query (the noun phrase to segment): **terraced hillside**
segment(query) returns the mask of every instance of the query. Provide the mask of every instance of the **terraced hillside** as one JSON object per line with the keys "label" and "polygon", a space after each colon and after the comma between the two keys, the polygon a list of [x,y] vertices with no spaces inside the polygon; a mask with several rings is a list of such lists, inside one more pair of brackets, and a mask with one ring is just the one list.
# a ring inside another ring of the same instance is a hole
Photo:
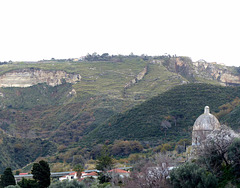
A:
{"label": "terraced hillside", "polygon": [[[114,115],[125,112],[133,107],[178,85],[202,82],[217,85],[239,85],[239,68],[234,67],[230,67],[204,62],[192,62],[190,58],[184,57],[158,56],[160,57],[140,56],[110,56],[106,55],[88,56],[83,60],[76,61],[68,60],[54,60],[34,62],[12,62],[0,65],[0,127],[4,133],[14,137],[32,139],[39,138],[54,142],[59,148],[68,147],[77,147],[83,143],[83,137],[87,135],[91,131],[91,139],[104,141],[103,135],[98,138],[94,137],[92,131],[96,128],[95,132],[100,131],[104,136],[108,130],[104,128],[105,132],[101,132],[99,127],[106,125],[104,122],[109,122],[108,119]],[[147,139],[151,141],[152,133],[150,133],[152,120],[149,120],[149,135]],[[187,129],[182,136],[188,137]],[[135,138],[134,134],[127,137],[130,138]],[[161,118],[157,121],[162,122],[162,115]]]}
{"label": "terraced hillside", "polygon": [[[207,84],[188,84],[186,85],[176,86],[176,87],[145,102],[127,111],[114,116],[87,135],[85,140],[90,140],[90,143],[97,143],[101,142],[103,143],[107,140],[112,142],[116,139],[139,140],[145,142],[151,143],[156,145],[164,142],[177,141],[183,138],[191,139],[192,127],[197,117],[203,113],[203,110],[206,105],[210,106],[212,114],[220,111],[219,107],[234,100],[239,102],[240,93],[240,87],[226,87]],[[228,125],[234,128],[235,130],[240,128],[239,117],[239,108],[240,104],[238,102],[237,107],[231,114],[227,113],[221,116],[220,121],[224,122],[228,121]],[[232,118],[233,122],[229,120]]]}

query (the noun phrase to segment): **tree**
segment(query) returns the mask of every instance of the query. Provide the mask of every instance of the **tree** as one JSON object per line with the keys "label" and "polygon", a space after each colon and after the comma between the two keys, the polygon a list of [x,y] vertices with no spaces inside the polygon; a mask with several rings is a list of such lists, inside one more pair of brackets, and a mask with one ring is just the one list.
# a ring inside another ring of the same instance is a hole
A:
{"label": "tree", "polygon": [[100,170],[104,171],[108,169],[111,169],[114,163],[113,160],[112,155],[111,157],[106,146],[104,146],[99,157],[98,156],[96,167],[99,171]]}
{"label": "tree", "polygon": [[150,161],[144,161],[137,166],[135,166],[133,172],[131,172],[130,177],[131,178],[125,179],[124,180],[125,188],[139,187],[144,188],[156,188],[154,187],[162,188],[166,188],[171,187],[167,178],[169,175],[169,166],[172,161],[173,160],[166,155],[162,154],[158,154],[152,159],[147,159]]}
{"label": "tree", "polygon": [[33,166],[32,171],[31,173],[33,174],[33,178],[38,182],[40,188],[45,188],[49,186],[50,184],[50,168],[48,164],[48,163],[43,160],[39,161],[39,163],[34,163]]}
{"label": "tree", "polygon": [[13,175],[12,172],[11,168],[6,168],[2,176],[1,177],[1,182],[3,187],[7,187],[9,185],[16,185],[16,183]]}
{"label": "tree", "polygon": [[199,167],[197,164],[191,163],[186,163],[172,170],[170,174],[170,179],[173,186],[177,188],[203,188],[210,187],[212,188],[217,187],[217,178],[212,174],[208,172],[203,168]]}
{"label": "tree", "polygon": [[[234,175],[236,178],[240,178],[240,170],[239,172],[240,166],[240,138],[235,138],[233,142],[228,149],[228,153],[227,154],[229,162],[231,165]],[[240,183],[240,180],[239,181]]]}
{"label": "tree", "polygon": [[197,153],[199,157],[199,162],[204,164],[208,170],[215,174],[220,175],[219,173],[221,173],[221,169],[223,165],[228,166],[230,165],[230,161],[228,159],[227,155],[229,148],[232,144],[234,139],[239,135],[235,134],[233,130],[226,126],[222,125],[220,130],[215,130],[210,134],[208,135],[206,139],[201,146],[197,148]]}
{"label": "tree", "polygon": [[83,170],[84,172],[84,167],[83,169],[82,165],[79,164],[75,166],[73,170],[77,172],[77,178],[80,179],[82,175]]}
{"label": "tree", "polygon": [[208,135],[206,139],[203,143],[197,150],[198,158],[198,162],[206,167],[210,171],[216,175],[219,180],[219,187],[224,187],[228,184],[238,184],[240,175],[239,171],[240,165],[240,143],[239,136],[233,130],[226,126],[222,125],[220,130],[215,130],[210,134]]}

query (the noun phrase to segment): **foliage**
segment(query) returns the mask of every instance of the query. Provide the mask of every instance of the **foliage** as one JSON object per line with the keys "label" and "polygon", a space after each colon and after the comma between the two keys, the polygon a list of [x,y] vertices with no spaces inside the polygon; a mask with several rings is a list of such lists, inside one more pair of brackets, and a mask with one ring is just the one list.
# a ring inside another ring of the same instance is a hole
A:
{"label": "foliage", "polygon": [[6,168],[2,176],[1,177],[1,183],[3,187],[5,187],[11,185],[16,185],[15,179],[12,172],[11,168]]}
{"label": "foliage", "polygon": [[240,143],[239,136],[235,133],[229,128],[223,125],[220,130],[216,130],[209,134],[201,147],[198,147],[197,151],[199,156],[198,162],[206,167],[206,168],[217,176],[219,180],[219,187],[224,187],[228,184],[236,185],[240,185],[240,176],[239,172],[240,164]]}
{"label": "foliage", "polygon": [[18,185],[22,188],[39,188],[39,185],[37,181],[35,180],[28,179],[22,178],[22,179],[19,183],[18,181]]}
{"label": "foliage", "polygon": [[197,188],[213,187],[211,188],[217,187],[217,178],[212,174],[208,172],[203,168],[199,167],[197,164],[191,163],[186,163],[172,170],[170,174],[171,182],[175,188],[192,188],[199,187]]}
{"label": "foliage", "polygon": [[82,175],[82,173],[84,170],[83,166],[79,164],[77,165],[72,169],[77,172],[77,177],[80,179]]}
{"label": "foliage", "polygon": [[112,181],[110,180],[112,179],[111,176],[105,173],[100,173],[98,177],[99,183],[102,184]]}
{"label": "foliage", "polygon": [[210,134],[209,134],[204,142],[201,146],[197,148],[198,155],[199,157],[199,161],[203,163],[208,169],[208,170],[213,172],[217,175],[222,172],[221,171],[222,165],[229,166],[230,162],[227,157],[228,151],[229,151],[229,147],[232,145],[233,141],[237,136],[229,127],[225,126],[221,126],[221,130],[215,130]]}
{"label": "foliage", "polygon": [[104,147],[101,152],[100,156],[97,159],[96,165],[96,169],[100,170],[105,171],[112,168],[114,163],[113,160],[112,156],[110,156],[109,151],[108,152],[107,147]]}
{"label": "foliage", "polygon": [[56,152],[56,147],[53,143],[46,140],[38,139],[40,138],[29,139],[25,138],[23,139],[15,137],[11,137],[5,134],[4,132],[0,131],[0,154],[1,152],[0,159],[1,163],[0,164],[0,172],[4,172],[2,171],[9,166],[14,169],[18,169],[26,165],[35,160],[39,157],[43,157],[52,154]]}
{"label": "foliage", "polygon": [[[146,55],[138,56],[132,54],[128,56],[103,54],[94,53],[82,60],[75,62],[70,59],[60,60],[53,59],[36,62],[14,62],[1,65],[0,74],[22,69],[61,70],[71,73],[81,74],[82,80],[74,85],[67,83],[54,87],[44,84],[40,84],[26,88],[0,88],[0,128],[7,134],[13,136],[10,140],[23,137],[25,141],[13,143],[8,153],[7,142],[3,138],[0,151],[4,155],[0,157],[0,169],[2,170],[10,165],[15,169],[22,167],[41,156],[52,155],[56,150],[49,141],[66,147],[62,150],[51,158],[52,162],[77,164],[81,160],[79,156],[86,158],[93,145],[102,144],[107,140],[113,145],[114,140],[136,140],[154,146],[169,142],[175,142],[183,138],[190,138],[190,129],[195,119],[202,111],[203,106],[202,101],[206,101],[215,112],[219,111],[218,106],[231,102],[234,98],[239,97],[239,88],[226,88],[214,86],[196,85],[181,86],[151,100],[149,99],[187,81],[194,82],[193,76],[199,81],[199,75],[187,73],[192,60],[185,57],[173,57],[169,55],[151,57]],[[125,85],[129,83],[147,66],[149,70],[143,79],[125,89]],[[116,157],[124,157],[131,153],[137,152],[123,144],[126,148],[116,153]],[[232,110],[232,118],[235,128],[239,127],[239,111]],[[185,62],[188,67],[176,68],[175,65],[177,58]],[[217,84],[217,80],[202,79],[201,82]],[[146,100],[150,100],[141,106],[128,110]],[[84,148],[88,152],[76,151],[79,147]],[[24,138],[41,138],[45,140],[29,140]],[[68,95],[74,88],[76,95]],[[90,137],[83,138],[91,132]],[[115,116],[108,120],[113,114]],[[95,152],[93,158],[97,157]],[[230,122],[231,118],[225,121]],[[203,96],[200,95],[203,90]]]}
{"label": "foliage", "polygon": [[50,185],[49,188],[85,188],[85,185],[83,183],[79,182],[76,180],[69,181],[65,180],[67,181],[63,181],[61,182],[59,181]]}
{"label": "foliage", "polygon": [[130,178],[123,179],[124,187],[127,188],[137,187],[148,188],[154,187],[165,188],[171,187],[167,178],[169,175],[170,169],[169,171],[170,164],[173,160],[168,156],[164,154],[157,154],[159,155],[155,155],[153,158],[149,158],[146,162],[145,160],[140,162],[139,164],[134,166],[134,170],[130,173]]}
{"label": "foliage", "polygon": [[220,111],[219,112],[214,114],[218,119],[219,119],[225,116],[231,112],[238,106],[240,105],[240,100],[237,96],[234,100],[228,103],[221,105],[219,108]]}
{"label": "foliage", "polygon": [[240,138],[235,138],[233,142],[228,149],[228,154],[227,152],[229,162],[231,165],[237,178],[240,178],[240,170],[239,172],[240,166]]}
{"label": "foliage", "polygon": [[[116,139],[127,139],[157,142],[166,142],[173,141],[175,142],[183,138],[191,139],[191,130],[195,120],[199,115],[203,113],[204,106],[206,105],[210,106],[212,112],[218,112],[218,107],[226,103],[231,101],[237,97],[240,97],[240,88],[216,86],[207,84],[190,84],[178,86],[143,103],[123,113],[113,116],[107,121],[104,124],[100,125],[86,136],[86,140],[92,140],[98,142],[103,142],[106,140],[112,141]],[[173,118],[167,120],[171,123],[171,127],[160,126],[162,122],[169,116]]]}
{"label": "foliage", "polygon": [[139,141],[130,141],[124,140],[126,141],[120,140],[115,140],[113,145],[111,149],[111,154],[113,154],[115,156],[127,156],[131,153],[137,153],[142,151],[143,150],[143,146],[141,145]]}
{"label": "foliage", "polygon": [[33,174],[33,178],[38,182],[40,188],[45,188],[49,186],[50,184],[50,169],[48,163],[45,161],[41,160],[41,161],[38,162],[40,163],[34,163],[33,166],[31,173]]}

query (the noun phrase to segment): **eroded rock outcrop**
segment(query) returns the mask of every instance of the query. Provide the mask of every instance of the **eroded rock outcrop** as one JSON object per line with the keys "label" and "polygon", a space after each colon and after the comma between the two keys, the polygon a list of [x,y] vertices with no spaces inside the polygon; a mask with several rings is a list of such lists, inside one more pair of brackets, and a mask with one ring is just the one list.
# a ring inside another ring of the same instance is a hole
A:
{"label": "eroded rock outcrop", "polygon": [[222,84],[223,85],[236,85],[236,86],[240,85],[240,73],[237,72],[237,67],[230,67],[223,65],[222,65],[215,63],[209,63],[205,61],[191,62],[182,60],[181,58],[177,58],[176,57],[175,62],[171,61],[172,63],[168,66],[169,70],[173,70],[173,62],[174,62],[174,71],[177,73],[182,75],[183,77],[197,81],[197,77],[206,79],[210,80],[214,80]]}
{"label": "eroded rock outcrop", "polygon": [[148,69],[147,70],[147,65],[135,78],[125,85],[125,88],[129,88],[130,87],[139,81],[142,80],[147,73]]}
{"label": "eroded rock outcrop", "polygon": [[21,70],[11,71],[0,76],[0,87],[28,87],[41,83],[45,83],[51,86],[61,85],[64,81],[64,80],[68,83],[76,83],[76,82],[81,80],[81,76],[78,74],[69,74],[64,71],[49,71],[37,69],[23,69]]}

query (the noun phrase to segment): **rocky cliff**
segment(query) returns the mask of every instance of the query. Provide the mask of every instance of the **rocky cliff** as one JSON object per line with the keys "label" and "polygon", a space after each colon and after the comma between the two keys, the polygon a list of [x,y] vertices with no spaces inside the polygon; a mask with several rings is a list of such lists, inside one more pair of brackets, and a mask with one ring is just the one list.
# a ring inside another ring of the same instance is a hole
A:
{"label": "rocky cliff", "polygon": [[220,83],[222,85],[228,86],[229,85],[233,85],[237,86],[240,85],[240,75],[239,68],[235,67],[230,67],[223,65],[222,65],[215,63],[209,63],[203,60],[196,62],[192,62],[192,61],[188,59],[188,60],[181,58],[173,58],[175,59],[171,59],[171,60],[167,66],[168,69],[182,75],[184,77],[192,80],[197,82],[199,78],[216,81]]}
{"label": "rocky cliff", "polygon": [[45,83],[51,86],[61,85],[64,80],[69,83],[76,83],[76,82],[81,80],[81,76],[78,74],[69,74],[63,71],[49,71],[37,69],[24,69],[20,70],[17,70],[6,73],[0,76],[0,87],[28,87],[41,83]]}

